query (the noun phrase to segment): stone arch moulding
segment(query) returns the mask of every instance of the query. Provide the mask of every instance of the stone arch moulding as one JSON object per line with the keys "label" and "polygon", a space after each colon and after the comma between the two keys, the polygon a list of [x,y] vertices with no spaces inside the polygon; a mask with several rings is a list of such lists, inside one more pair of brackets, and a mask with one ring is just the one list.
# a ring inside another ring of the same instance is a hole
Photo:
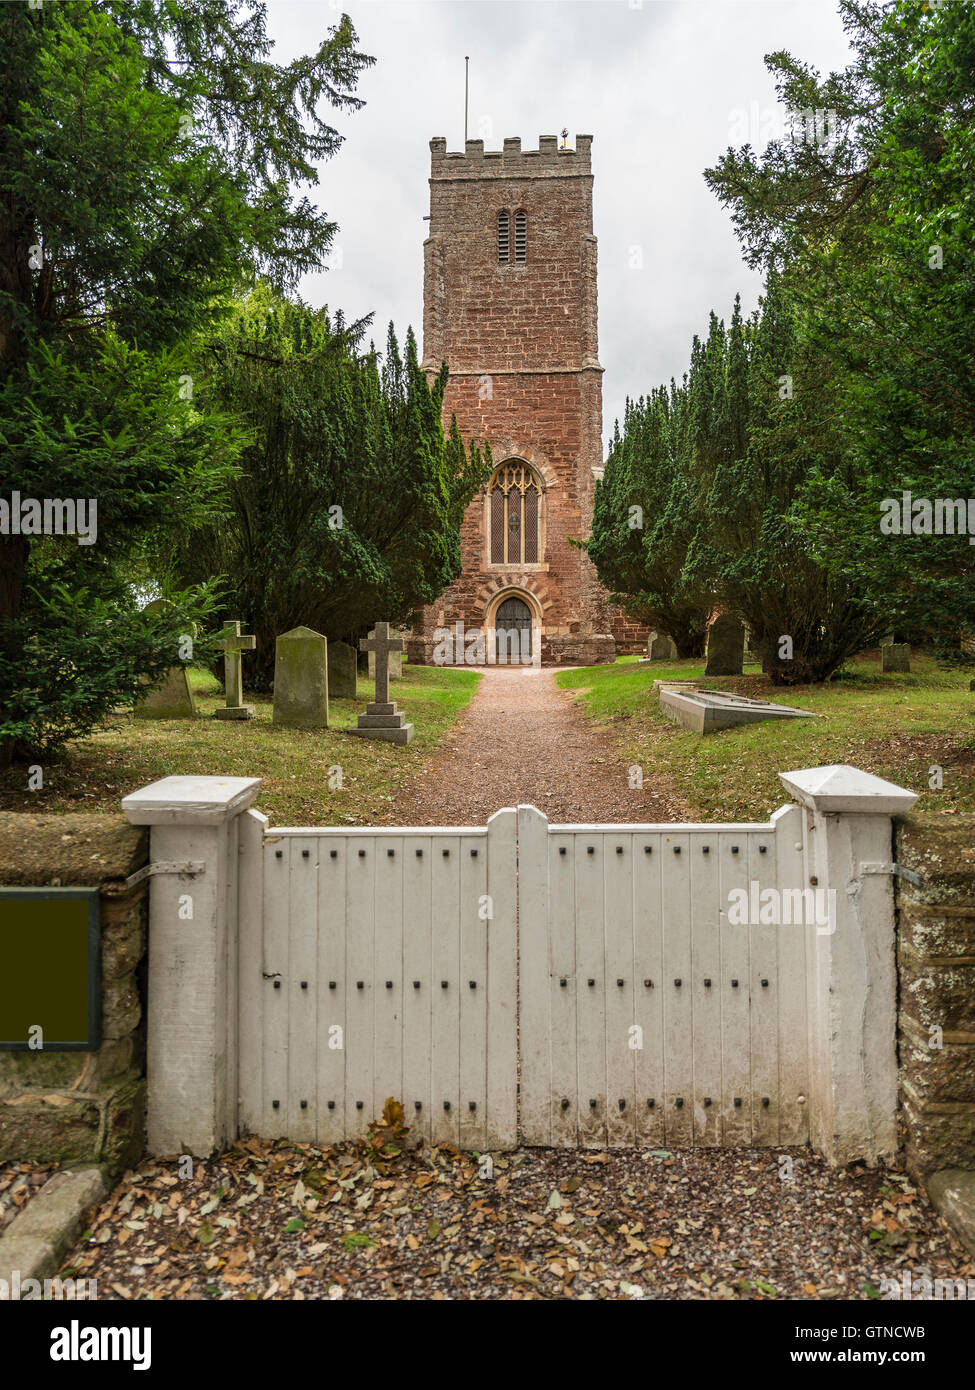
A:
{"label": "stone arch moulding", "polygon": [[530,612],[532,621],[532,665],[540,665],[543,626],[546,610],[552,607],[552,602],[547,596],[547,589],[544,583],[536,583],[532,576],[510,580],[492,580],[479,591],[478,597],[483,606],[484,620],[482,624],[488,651],[493,651],[495,638],[495,622],[498,609],[503,602],[511,597],[522,601]]}
{"label": "stone arch moulding", "polygon": [[[558,476],[544,455],[539,450],[523,447],[516,441],[509,438],[492,443],[493,467],[492,474],[509,462],[523,462],[533,469],[541,485],[541,496],[539,500],[539,561],[524,567],[529,571],[545,571],[547,567],[546,555],[547,550],[548,495],[552,487],[558,485]],[[482,504],[481,535],[482,571],[496,571],[511,567],[510,563],[503,566],[491,560],[489,478],[481,488]]]}

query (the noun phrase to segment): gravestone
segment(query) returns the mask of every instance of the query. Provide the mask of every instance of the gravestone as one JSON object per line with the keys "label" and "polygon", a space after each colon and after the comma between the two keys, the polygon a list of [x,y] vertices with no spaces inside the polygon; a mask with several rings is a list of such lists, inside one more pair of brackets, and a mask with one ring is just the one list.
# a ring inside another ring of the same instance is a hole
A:
{"label": "gravestone", "polygon": [[753,633],[749,627],[745,624],[744,633],[743,664],[761,664],[762,660],[761,654],[757,651],[753,644]]}
{"label": "gravestone", "polygon": [[367,639],[360,639],[360,649],[372,654],[375,664],[375,700],[367,704],[365,713],[359,715],[356,728],[349,730],[350,734],[406,744],[413,738],[414,726],[406,723],[404,714],[398,711],[395,703],[389,701],[389,658],[392,653],[402,652],[404,645],[403,637],[391,635],[389,624],[379,622],[374,630],[375,635]]}
{"label": "gravestone", "polygon": [[[403,642],[399,650],[390,650],[388,657],[389,664],[388,671],[389,679],[398,680],[402,678],[402,652],[405,648],[405,642]],[[369,679],[375,679],[376,671],[376,657],[374,649],[362,648],[367,651],[368,671]],[[402,639],[403,635],[399,630],[386,624],[391,636]],[[377,630],[375,627],[368,634],[369,639],[375,639]]]}
{"label": "gravestone", "polygon": [[329,688],[327,662],[327,640],[323,635],[303,625],[276,638],[273,707],[273,723],[286,726],[301,728],[327,728]]}
{"label": "gravestone", "polygon": [[906,643],[895,643],[891,642],[881,646],[882,672],[910,672],[910,645]]}
{"label": "gravestone", "polygon": [[327,668],[329,691],[331,698],[357,698],[357,662],[355,649],[347,643],[339,641],[327,644]]}
{"label": "gravestone", "polygon": [[653,631],[649,637],[647,646],[648,660],[675,660],[678,655],[676,646],[672,638],[666,634]]}
{"label": "gravestone", "polygon": [[823,717],[812,712],[767,701],[755,700],[728,692],[679,690],[663,685],[660,691],[660,707],[662,712],[685,728],[703,735],[721,730],[765,720]]}
{"label": "gravestone", "polygon": [[241,623],[237,619],[225,623],[222,639],[215,644],[224,651],[225,684],[226,704],[215,711],[215,717],[221,719],[244,720],[254,718],[254,706],[242,703],[242,652],[256,648],[256,638],[252,635],[240,635]]}
{"label": "gravestone", "polygon": [[[137,702],[133,711],[134,717],[150,719],[174,719],[199,717],[193,694],[189,684],[187,670],[184,665],[180,664],[170,668],[162,682]],[[156,612],[175,607],[169,600],[157,599],[145,606],[143,612]],[[191,624],[189,636],[196,637],[196,624]]]}
{"label": "gravestone", "polygon": [[707,641],[707,657],[705,676],[742,675],[744,649],[744,627],[742,623],[728,614],[720,614],[709,627]]}

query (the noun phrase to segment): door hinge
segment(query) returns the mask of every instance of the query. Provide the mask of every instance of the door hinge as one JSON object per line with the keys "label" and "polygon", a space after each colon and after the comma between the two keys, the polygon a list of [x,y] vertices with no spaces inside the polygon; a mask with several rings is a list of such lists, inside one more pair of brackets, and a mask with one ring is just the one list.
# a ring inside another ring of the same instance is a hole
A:
{"label": "door hinge", "polygon": [[205,873],[205,861],[155,861],[144,866],[126,879],[126,887],[130,887],[135,885],[152,875],[161,874],[176,874],[182,876],[192,877]]}
{"label": "door hinge", "polygon": [[870,862],[860,864],[859,869],[860,875],[873,874],[888,874],[903,878],[914,884],[921,884],[921,879],[919,874],[894,862]]}

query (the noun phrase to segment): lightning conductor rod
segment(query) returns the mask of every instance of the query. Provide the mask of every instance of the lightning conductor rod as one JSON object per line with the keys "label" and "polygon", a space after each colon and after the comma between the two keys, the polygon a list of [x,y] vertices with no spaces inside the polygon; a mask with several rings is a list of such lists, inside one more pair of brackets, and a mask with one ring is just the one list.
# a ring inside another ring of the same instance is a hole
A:
{"label": "lightning conductor rod", "polygon": [[468,136],[468,102],[469,80],[469,56],[465,56],[465,102],[464,125],[464,130],[465,150]]}

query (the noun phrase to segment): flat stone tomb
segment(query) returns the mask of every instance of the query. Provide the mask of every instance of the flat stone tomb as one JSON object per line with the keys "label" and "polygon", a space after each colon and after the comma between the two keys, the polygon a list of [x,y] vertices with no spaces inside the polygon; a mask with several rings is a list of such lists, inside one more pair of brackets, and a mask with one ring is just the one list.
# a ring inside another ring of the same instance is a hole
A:
{"label": "flat stone tomb", "polygon": [[663,687],[660,691],[660,704],[662,711],[685,728],[703,735],[720,730],[770,719],[806,718],[822,716],[793,707],[748,698],[728,692],[686,691]]}

